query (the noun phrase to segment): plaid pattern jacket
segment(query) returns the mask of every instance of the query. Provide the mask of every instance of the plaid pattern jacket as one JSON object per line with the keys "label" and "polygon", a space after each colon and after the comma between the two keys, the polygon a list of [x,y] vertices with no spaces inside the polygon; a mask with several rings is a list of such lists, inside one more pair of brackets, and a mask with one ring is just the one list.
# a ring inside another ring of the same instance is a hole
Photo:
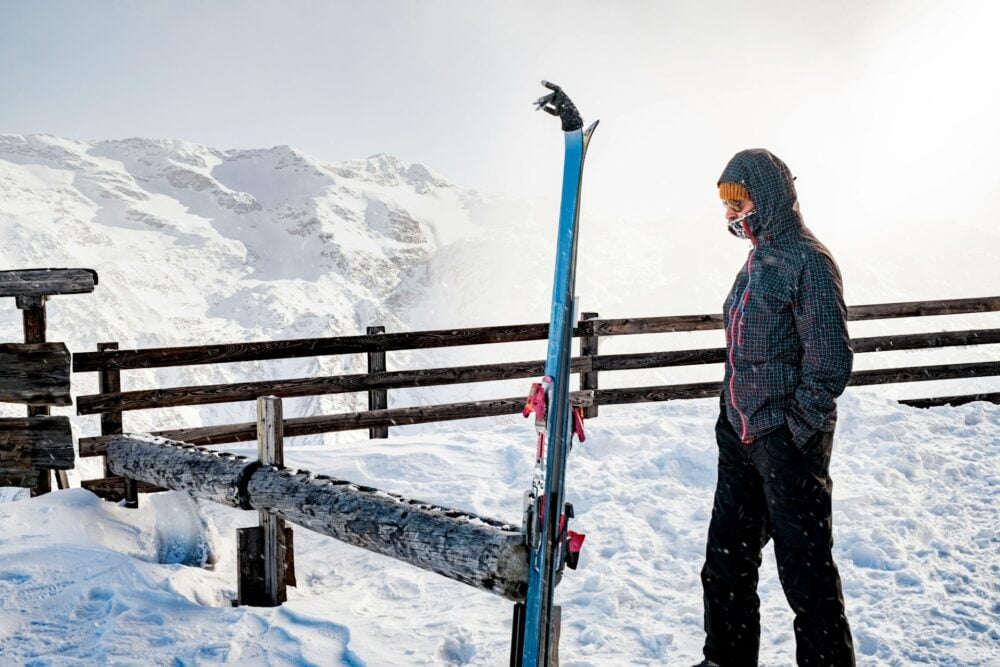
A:
{"label": "plaid pattern jacket", "polygon": [[766,150],[756,149],[739,152],[726,167],[718,182],[739,182],[747,188],[757,212],[746,219],[753,247],[725,302],[723,311],[726,328],[727,359],[722,399],[729,421],[746,444],[786,424],[796,445],[802,448],[817,430],[833,431],[836,423],[836,398],[844,391],[851,373],[853,356],[846,325],[846,312],[840,272],[830,253],[803,224],[791,172],[781,160]]}

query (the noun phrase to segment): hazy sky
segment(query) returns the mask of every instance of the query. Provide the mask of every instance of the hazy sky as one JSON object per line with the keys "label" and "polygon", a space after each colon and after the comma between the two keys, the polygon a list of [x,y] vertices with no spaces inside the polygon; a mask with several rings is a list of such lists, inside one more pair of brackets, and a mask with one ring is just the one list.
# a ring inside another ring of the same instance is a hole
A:
{"label": "hazy sky", "polygon": [[461,185],[524,195],[558,192],[562,141],[556,121],[530,109],[543,77],[558,82],[570,92],[586,117],[603,121],[588,161],[585,205],[628,219],[719,217],[713,184],[727,159],[739,148],[764,145],[784,158],[796,174],[806,216],[858,227],[914,219],[943,223],[995,214],[1000,182],[994,161],[1000,147],[998,54],[995,39],[1000,3],[925,0],[814,2],[800,0],[639,2],[489,2],[469,0],[237,2],[224,0],[163,2],[2,0],[0,9],[0,133],[44,132],[81,139],[144,137],[184,139],[221,147],[265,147],[286,143],[333,162],[384,151],[428,166]]}

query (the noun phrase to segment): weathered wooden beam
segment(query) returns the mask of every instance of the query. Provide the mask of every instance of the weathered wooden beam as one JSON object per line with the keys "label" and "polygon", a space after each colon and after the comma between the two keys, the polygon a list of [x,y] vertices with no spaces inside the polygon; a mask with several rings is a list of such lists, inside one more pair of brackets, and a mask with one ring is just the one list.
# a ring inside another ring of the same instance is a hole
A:
{"label": "weathered wooden beam", "polygon": [[[848,308],[848,319],[852,321],[893,318],[988,312],[1000,310],[1000,296],[962,299],[906,302],[852,306]],[[722,314],[704,314],[697,315],[597,320],[595,324],[595,333],[602,336],[644,334],[723,329]]]}
{"label": "weathered wooden beam", "polygon": [[189,491],[192,495],[233,507],[252,509],[246,497],[246,480],[251,472],[261,465],[258,461],[223,452],[214,452],[183,443],[152,437],[114,435],[107,446],[108,466],[114,474],[135,479],[164,488]]}
{"label": "weathered wooden beam", "polygon": [[59,294],[75,294],[92,292],[98,283],[98,277],[96,271],[88,269],[51,268],[53,269],[36,269],[0,271],[0,297],[21,297],[44,296]]}
{"label": "weathered wooden beam", "polygon": [[[531,361],[494,364],[476,366],[412,370],[241,383],[181,387],[81,396],[77,398],[78,414],[96,414],[114,410],[133,410],[245,401],[251,401],[262,395],[275,395],[283,398],[369,391],[376,389],[411,388],[536,377],[544,372],[545,361]],[[589,359],[575,359],[573,367],[575,372],[589,367]]]}
{"label": "weathered wooden beam", "polygon": [[[77,397],[77,414],[104,414],[115,411],[199,405],[253,400],[262,395],[294,397],[402,388],[408,388],[516,379],[535,377],[544,373],[545,360],[427,369],[242,383],[194,386],[124,392],[110,391],[101,386],[101,394]],[[585,356],[573,360],[572,371],[583,373],[582,388],[594,389],[586,380],[592,371],[636,370],[721,363],[725,361],[726,351],[722,347],[645,353]],[[987,329],[883,336],[853,339],[852,346],[856,353],[920,349],[1000,343],[1000,329]],[[114,369],[104,372],[102,376],[120,372]],[[586,329],[589,324],[582,323],[580,329]]]}
{"label": "weathered wooden beam", "polygon": [[[123,433],[123,415],[120,406],[113,406],[101,412],[100,418],[101,434],[105,436]],[[104,396],[121,394],[121,372],[117,369],[108,369],[100,372],[98,376],[100,394]],[[98,351],[113,350],[118,349],[118,342],[102,342],[97,344]],[[111,474],[105,459],[104,464],[105,477],[109,477]],[[123,494],[125,488],[123,480],[122,484]],[[78,414],[80,414],[78,404]]]}
{"label": "weathered wooden beam", "polygon": [[75,460],[71,428],[68,417],[37,416],[25,418],[0,418],[0,486],[35,486],[42,471],[47,474],[50,469],[69,470],[74,467]]}
{"label": "weathered wooden beam", "polygon": [[[523,406],[523,398],[506,398],[435,406],[402,408],[285,420],[285,432],[287,437],[360,429],[382,424],[401,425],[428,423],[518,413]],[[721,382],[699,383],[642,387],[574,393],[574,405],[585,407],[595,402],[600,405],[622,404],[711,397],[720,395]],[[974,362],[976,363],[896,368],[854,372],[850,382],[853,386],[992,376],[1000,375],[1000,362]],[[157,431],[155,435],[199,445],[222,444],[255,440],[256,436],[256,423],[228,425]],[[80,438],[80,456],[102,455],[108,438],[103,437]]]}
{"label": "weathered wooden beam", "polygon": [[527,581],[527,554],[522,533],[512,524],[453,509],[449,509],[336,479],[272,466],[261,466],[258,462],[144,436],[121,436],[109,444],[108,455],[112,470],[118,474],[188,492],[195,496],[248,509],[265,509],[284,519],[320,533],[402,561],[511,600],[523,599]]}
{"label": "weathered wooden beam", "polygon": [[524,603],[519,602],[514,604],[513,611],[511,637],[511,645],[509,667],[522,667],[523,663],[523,651],[525,635],[525,616],[526,616]]}
{"label": "weathered wooden beam", "polygon": [[858,371],[853,373],[849,384],[853,386],[864,385],[875,385],[953,379],[1000,376],[1000,362],[972,362],[974,363],[952,364]]}
{"label": "weathered wooden beam", "polygon": [[[89,490],[100,498],[112,502],[119,502],[126,499],[125,484],[125,479],[117,476],[102,478],[81,480],[81,488]],[[169,490],[156,485],[143,482],[137,482],[137,492],[142,494],[159,492]]]}
{"label": "weathered wooden beam", "polygon": [[594,334],[601,336],[627,335],[714,330],[724,328],[722,314],[702,314],[696,315],[609,319],[598,320],[594,322]]}
{"label": "weathered wooden beam", "polygon": [[[42,344],[46,342],[46,309],[45,304],[48,297],[43,295],[22,295],[16,296],[16,306],[22,310],[24,342],[28,344]],[[36,496],[51,492],[51,474],[47,468],[38,470],[36,483],[31,486],[31,495]],[[28,405],[27,412],[27,417],[45,417],[50,415],[50,408],[46,405]]]}
{"label": "weathered wooden beam", "polygon": [[[129,350],[74,354],[73,371],[88,372],[111,368],[148,368],[264,360],[381,351],[473,345],[547,339],[548,323],[327,338]],[[855,320],[987,312],[1000,310],[1000,297],[975,298],[853,306],[848,309],[848,319]],[[598,336],[642,334],[722,329],[724,325],[721,314],[595,320],[592,332]],[[573,336],[588,334],[577,327]]]}
{"label": "weathered wooden beam", "polygon": [[602,355],[593,358],[593,369],[599,371],[639,370],[683,366],[723,363],[726,358],[726,351],[722,348],[683,350],[661,352]]}
{"label": "weathered wooden beam", "polygon": [[[367,360],[369,377],[373,374],[385,373],[387,369],[385,351],[367,352]],[[387,409],[388,405],[387,389],[369,389],[368,396],[368,411]],[[369,439],[383,439],[388,438],[388,425],[369,427]],[[385,334],[385,326],[369,326],[365,332],[369,335]]]}
{"label": "weathered wooden beam", "polygon": [[275,606],[270,604],[265,591],[264,572],[264,530],[259,526],[237,528],[237,598],[233,603],[238,606]]}
{"label": "weathered wooden beam", "polygon": [[[852,374],[849,385],[854,386],[877,385],[963,378],[1000,376],[1000,362],[973,362],[975,363],[925,366],[859,371]],[[595,401],[601,405],[626,404],[684,399],[706,398],[720,396],[722,385],[720,381],[699,383],[668,385],[602,390],[596,392]]]}
{"label": "weathered wooden beam", "polygon": [[[314,417],[287,419],[284,423],[285,438],[367,428],[373,425],[386,424],[397,426],[520,413],[524,406],[526,398],[504,398],[442,405],[402,408]],[[210,445],[252,441],[256,439],[256,422],[237,424],[156,431],[152,435],[196,445]],[[106,436],[79,438],[80,457],[105,455],[110,437]],[[586,407],[594,402],[593,391],[571,392],[571,400],[575,406]]]}
{"label": "weathered wooden beam", "polygon": [[343,541],[408,563],[512,600],[523,599],[527,578],[527,553],[521,532],[512,525],[456,510],[451,510],[340,480],[317,477],[275,468],[260,468],[249,480],[248,490],[252,505],[263,507],[296,524]]}
{"label": "weathered wooden beam", "polygon": [[34,344],[0,344],[0,401],[34,405],[49,405],[66,406],[72,404],[70,388],[70,354],[64,343],[38,343]]}
{"label": "weathered wooden beam", "polygon": [[853,339],[851,343],[852,349],[857,353],[926,349],[959,346],[969,346],[1000,343],[1000,329],[980,329],[956,331],[895,335]]}
{"label": "weathered wooden beam", "polygon": [[[594,333],[593,321],[599,319],[599,314],[595,312],[583,312],[581,316],[580,329],[584,332],[580,339],[580,357],[592,359],[599,355],[599,336]],[[591,366],[591,370],[585,371],[580,374],[580,390],[596,391],[599,387],[598,371]],[[597,403],[584,408],[583,416],[588,419],[598,417],[599,411]]]}
{"label": "weathered wooden beam", "polygon": [[958,406],[974,402],[990,402],[996,404],[1000,404],[1000,392],[985,393],[951,396],[947,396],[921,399],[902,399],[897,402],[914,407],[923,408],[937,407],[946,405],[953,406]]}
{"label": "weathered wooden beam", "polygon": [[848,319],[852,321],[893,318],[958,314],[965,314],[1000,311],[1000,296],[987,296],[970,298],[927,301],[920,301],[854,306],[848,307]]}
{"label": "weathered wooden beam", "polygon": [[488,327],[473,329],[462,329],[325,338],[162,348],[95,353],[78,353],[73,355],[73,371],[78,372],[90,372],[108,368],[133,369],[267,360],[406,349],[419,349],[512,342],[547,339],[549,324],[538,324]]}
{"label": "weathered wooden beam", "polygon": [[[265,598],[270,606],[278,606],[287,599],[283,537],[285,530],[285,523],[283,519],[266,509],[259,509],[259,525],[262,531]],[[283,412],[281,399],[272,396],[257,398],[258,459],[262,466],[282,468],[284,464],[283,449]]]}
{"label": "weathered wooden beam", "polygon": [[598,390],[595,394],[595,402],[601,405],[616,405],[684,399],[693,399],[715,397],[720,395],[722,386],[721,382],[698,383]]}
{"label": "weathered wooden beam", "polygon": [[[235,605],[260,606],[271,606],[265,596],[263,540],[263,530],[259,525],[237,529],[237,570],[238,574],[237,599],[233,601]],[[293,534],[291,526],[285,526],[283,545],[285,569],[285,586],[296,586],[294,567]]]}
{"label": "weathered wooden beam", "polygon": [[[1000,363],[994,362],[917,367],[866,371],[860,371],[853,374],[849,384],[855,386],[901,383],[974,377],[983,377],[1000,375]],[[698,383],[603,390],[596,392],[595,401],[601,405],[626,404],[672,400],[717,397],[721,392],[721,382]]]}

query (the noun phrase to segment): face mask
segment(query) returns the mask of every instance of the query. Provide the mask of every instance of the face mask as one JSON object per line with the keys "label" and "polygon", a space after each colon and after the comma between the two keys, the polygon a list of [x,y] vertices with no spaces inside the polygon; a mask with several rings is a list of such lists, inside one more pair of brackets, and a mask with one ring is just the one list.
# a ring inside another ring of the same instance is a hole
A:
{"label": "face mask", "polygon": [[750,240],[751,237],[748,235],[742,223],[745,220],[756,213],[756,209],[754,209],[734,219],[728,223],[729,230],[737,237],[744,240]]}

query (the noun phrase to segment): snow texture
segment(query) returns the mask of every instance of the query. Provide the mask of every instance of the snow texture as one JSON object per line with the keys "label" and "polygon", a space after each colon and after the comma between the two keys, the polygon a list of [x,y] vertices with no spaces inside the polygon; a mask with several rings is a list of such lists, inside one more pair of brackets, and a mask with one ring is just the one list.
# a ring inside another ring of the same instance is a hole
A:
{"label": "snow texture", "polygon": [[[461,191],[427,169],[385,156],[327,165],[288,147],[232,151],[143,139],[86,143],[47,136],[0,136],[0,258],[7,268],[78,266],[97,269],[101,280],[94,294],[54,297],[48,304],[50,340],[65,340],[72,351],[92,350],[98,341],[118,340],[122,348],[356,334],[374,323],[396,330],[542,321],[547,317],[555,209],[550,202],[519,202]],[[497,665],[508,661],[511,603],[297,527],[295,534],[297,586],[281,609],[236,608],[235,528],[257,524],[257,515],[173,494],[141,497],[139,511],[113,506],[76,487],[33,499],[16,489],[0,489],[0,664],[63,665]],[[833,458],[835,548],[860,665],[1000,665],[1000,456],[1000,406],[985,403],[921,410],[900,406],[893,397],[998,390],[994,379],[850,390],[842,398]],[[704,400],[603,408],[570,458],[568,498],[576,507],[575,529],[588,534],[578,571],[567,573],[556,595],[563,608],[562,665],[688,665],[700,659],[702,607],[699,577],[715,479],[714,400]],[[515,416],[394,429],[389,440],[371,442],[363,432],[288,440],[286,464],[427,501],[518,523],[533,461],[533,432],[529,422]],[[715,312],[746,250],[722,228],[677,232],[585,217],[580,252],[582,307],[612,317]],[[982,294],[957,282],[951,294],[903,253],[876,265],[868,241],[852,244],[833,236],[852,304]],[[363,371],[363,355],[124,373],[125,389]],[[761,572],[762,666],[792,665],[795,638],[769,546]],[[128,431],[252,420],[250,403],[128,413]],[[390,355],[389,368],[544,357],[542,342]],[[526,393],[527,381],[390,392],[392,406]],[[948,236],[936,245],[942,253],[965,248],[971,279],[995,293],[996,233],[979,229],[970,245]],[[997,359],[997,345],[975,349],[859,356],[857,367]],[[996,314],[852,325],[852,333],[998,327]],[[605,353],[719,345],[720,332],[601,340]],[[602,374],[602,387],[719,379],[721,367]],[[363,407],[365,396],[285,400],[286,417],[338,412]],[[20,339],[20,312],[0,302],[0,341]],[[97,418],[72,416],[76,436],[98,433]],[[101,476],[98,460],[84,460],[72,480]],[[73,376],[77,395],[97,390],[92,373]],[[226,449],[255,457],[250,444]]]}

